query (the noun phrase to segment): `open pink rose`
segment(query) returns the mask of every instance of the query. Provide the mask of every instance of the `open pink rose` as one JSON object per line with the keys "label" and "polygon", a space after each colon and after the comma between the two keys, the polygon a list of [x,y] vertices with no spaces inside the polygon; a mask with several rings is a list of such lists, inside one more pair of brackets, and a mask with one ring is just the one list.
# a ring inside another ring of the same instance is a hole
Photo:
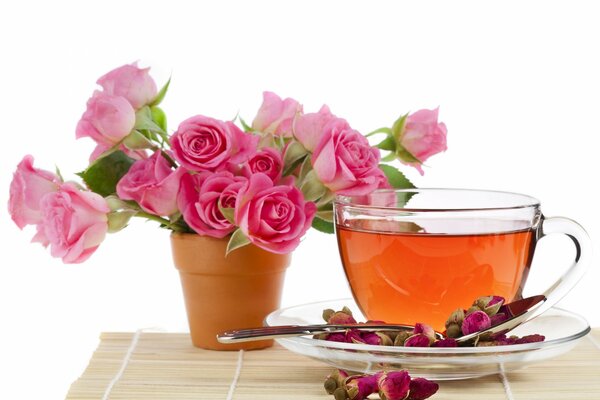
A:
{"label": "open pink rose", "polygon": [[34,160],[31,155],[26,155],[18,165],[10,185],[10,193],[8,206],[8,210],[12,219],[21,230],[27,225],[40,223],[42,216],[40,209],[40,201],[45,194],[57,191],[61,182],[60,178],[51,172],[35,168],[33,165]]}
{"label": "open pink rose", "polygon": [[310,113],[302,115],[298,115],[295,119],[293,125],[293,136],[310,152],[314,151],[324,133],[325,126],[330,122],[338,118],[330,112],[330,111],[327,105],[323,105],[319,112],[315,113]]}
{"label": "open pink rose", "polygon": [[357,131],[352,129],[345,120],[337,118],[328,123],[324,128],[322,136],[312,155],[311,161],[315,172],[321,182],[334,193],[345,195],[363,195],[369,193],[380,186],[385,177],[378,166],[380,158],[379,151],[370,146],[366,138]]}
{"label": "open pink rose", "polygon": [[105,199],[99,195],[90,191],[79,190],[73,183],[63,183],[58,191],[47,194],[41,200],[42,219],[37,226],[37,233],[33,240],[45,246],[51,245],[51,256],[62,258],[64,263],[80,263],[89,258],[103,240],[108,230],[107,215],[110,211]]}
{"label": "open pink rose", "polygon": [[117,193],[120,198],[126,200],[133,200],[137,202],[144,211],[157,215],[171,215],[177,211],[177,196],[179,189],[181,176],[184,170],[180,168],[176,170],[172,170],[170,164],[162,155],[160,151],[156,151],[152,157],[144,160],[136,161],[129,170],[119,181],[117,185]]}
{"label": "open pink rose", "polygon": [[247,163],[243,167],[243,174],[248,177],[255,173],[262,172],[269,176],[273,182],[277,183],[281,179],[283,167],[283,162],[281,154],[278,150],[270,147],[265,147],[250,157]]}
{"label": "open pink rose", "polygon": [[447,137],[447,130],[444,123],[438,123],[438,114],[439,108],[432,110],[423,109],[409,115],[406,120],[404,130],[399,140],[402,147],[420,162],[400,159],[403,163],[415,167],[423,176],[424,172],[420,165],[433,155],[446,150],[447,146],[446,135]]}
{"label": "open pink rose", "polygon": [[99,91],[95,91],[93,95],[87,102],[87,108],[77,125],[76,132],[76,138],[90,137],[99,143],[111,145],[117,143],[128,135],[134,127],[136,119],[134,110],[130,103],[124,97],[111,95]]}
{"label": "open pink rose", "polygon": [[174,156],[181,165],[192,171],[215,171],[225,169],[228,163],[240,164],[246,161],[256,150],[259,138],[255,135],[244,133],[230,121],[226,122],[199,115],[183,121],[171,138],[171,142]]}
{"label": "open pink rose", "polygon": [[291,252],[298,246],[300,239],[310,227],[316,211],[316,205],[311,202],[306,202],[301,192],[294,185],[275,185],[269,177],[262,173],[256,173],[250,177],[248,185],[239,192],[235,210],[235,220],[242,231],[249,239],[255,245],[273,253],[285,254]]}
{"label": "open pink rose", "polygon": [[131,104],[134,109],[139,109],[153,100],[157,94],[157,88],[153,79],[149,74],[150,68],[138,68],[136,63],[124,65],[109,72],[97,80],[97,83],[103,87],[105,93],[111,95],[124,97]]}
{"label": "open pink rose", "polygon": [[302,113],[302,106],[296,100],[289,98],[282,100],[277,94],[266,91],[263,94],[263,102],[255,118],[252,123],[252,129],[264,133],[270,133],[276,135],[291,136],[292,126],[292,121],[297,114]]}
{"label": "open pink rose", "polygon": [[184,174],[181,180],[181,187],[177,200],[178,206],[186,223],[198,234],[219,238],[223,238],[234,230],[235,226],[225,218],[220,210],[219,206],[226,208],[234,208],[239,190],[246,184],[246,178],[234,175],[227,171],[213,172],[204,172],[196,174]]}

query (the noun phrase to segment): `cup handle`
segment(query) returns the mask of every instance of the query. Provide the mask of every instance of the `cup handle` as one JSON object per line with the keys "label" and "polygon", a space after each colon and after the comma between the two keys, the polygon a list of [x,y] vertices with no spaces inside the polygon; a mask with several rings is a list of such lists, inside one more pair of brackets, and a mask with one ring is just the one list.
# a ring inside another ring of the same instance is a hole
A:
{"label": "cup handle", "polygon": [[573,263],[560,278],[543,293],[547,299],[542,306],[538,308],[532,317],[533,318],[548,310],[564,297],[577,283],[582,278],[589,267],[592,250],[591,240],[583,227],[573,220],[562,217],[542,217],[541,231],[538,240],[550,234],[560,233],[568,236],[574,242],[576,253],[575,258]]}

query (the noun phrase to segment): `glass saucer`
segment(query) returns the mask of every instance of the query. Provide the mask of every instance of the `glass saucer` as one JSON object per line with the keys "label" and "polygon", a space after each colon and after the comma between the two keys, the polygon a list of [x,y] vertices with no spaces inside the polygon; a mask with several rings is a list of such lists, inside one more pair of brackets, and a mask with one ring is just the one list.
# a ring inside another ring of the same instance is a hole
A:
{"label": "glass saucer", "polygon": [[[366,373],[371,373],[383,369],[407,369],[413,375],[435,380],[453,380],[474,378],[518,369],[532,363],[538,362],[561,355],[571,350],[579,339],[585,336],[590,330],[588,322],[582,317],[574,313],[558,308],[552,308],[540,316],[516,328],[510,333],[520,336],[537,333],[545,335],[546,340],[542,342],[505,346],[448,348],[428,348],[380,346],[332,342],[314,339],[309,336],[276,339],[278,343],[289,350],[324,362],[337,368]],[[362,315],[352,298],[312,303],[285,308],[272,312],[265,320],[265,325],[311,324],[322,323],[321,315],[323,310],[328,308],[339,310],[348,305],[359,322]]]}

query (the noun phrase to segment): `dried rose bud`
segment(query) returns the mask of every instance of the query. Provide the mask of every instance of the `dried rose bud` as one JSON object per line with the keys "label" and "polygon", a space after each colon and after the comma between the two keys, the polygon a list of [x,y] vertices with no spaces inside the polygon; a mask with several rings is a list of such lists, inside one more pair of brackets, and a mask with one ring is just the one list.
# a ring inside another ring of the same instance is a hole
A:
{"label": "dried rose bud", "polygon": [[436,334],[433,328],[430,326],[426,324],[420,323],[416,323],[413,330],[413,334],[422,334],[426,335],[429,339],[430,340],[430,344],[434,342],[436,339]]}
{"label": "dried rose bud", "polygon": [[467,335],[476,332],[489,328],[491,326],[491,322],[489,316],[485,312],[481,311],[476,311],[467,315],[464,320],[461,328],[463,335]]}
{"label": "dried rose bud", "polygon": [[344,382],[347,377],[348,379],[348,373],[343,370],[336,370],[325,379],[324,386],[328,394],[333,394],[336,389],[344,386]]}
{"label": "dried rose bud", "polygon": [[394,342],[393,341],[390,337],[387,332],[375,332],[375,333],[380,339],[380,343],[378,344],[385,346],[393,346]]}
{"label": "dried rose bud", "polygon": [[431,347],[458,347],[458,342],[453,338],[444,338],[446,339],[437,340],[433,343]]}
{"label": "dried rose bud", "polygon": [[491,316],[490,318],[491,326],[495,326],[507,320],[508,320],[508,318],[506,314],[502,313],[496,313],[496,314]]}
{"label": "dried rose bud", "polygon": [[340,387],[339,387],[334,391],[333,395],[335,400],[346,400],[348,399],[348,395],[346,390],[344,388]]}
{"label": "dried rose bud", "polygon": [[351,313],[348,313],[344,311],[340,311],[332,313],[327,321],[328,324],[339,324],[343,325],[350,324],[356,324],[356,320],[353,317]]}
{"label": "dried rose bud", "polygon": [[479,307],[474,305],[475,306],[472,306],[468,309],[467,310],[465,314],[467,316],[473,313],[478,311],[482,311]]}
{"label": "dried rose bud", "polygon": [[362,340],[365,344],[374,345],[381,345],[383,344],[381,336],[376,332],[371,332],[361,331],[360,336]]}
{"label": "dried rose bud", "polygon": [[336,312],[332,309],[325,309],[324,311],[323,309],[322,317],[326,322],[329,321],[330,317]]}
{"label": "dried rose bud", "polygon": [[363,400],[367,398],[370,394],[375,393],[378,389],[378,385],[377,378],[373,375],[354,375],[356,376],[351,376],[345,380],[344,385],[346,390],[348,394],[349,399],[354,400]]}
{"label": "dried rose bud", "polygon": [[533,343],[537,342],[541,342],[545,340],[545,336],[538,334],[531,334],[533,335],[528,335],[520,338],[515,341],[515,344]]}
{"label": "dried rose bud", "polygon": [[382,400],[403,400],[407,398],[409,391],[411,380],[407,371],[401,370],[403,371],[395,371],[378,374],[379,394]]}
{"label": "dried rose bud", "polygon": [[499,311],[500,307],[504,304],[505,300],[502,296],[486,296],[485,297],[481,297],[476,300],[473,304],[475,306],[486,313],[489,316],[495,315]]}
{"label": "dried rose bud", "polygon": [[352,329],[350,330],[346,330],[345,337],[345,341],[348,343],[352,343],[365,344],[364,340],[362,338],[360,330]]}
{"label": "dried rose bud", "polygon": [[462,336],[461,325],[457,324],[451,324],[447,326],[446,331],[446,336],[452,338],[457,338],[461,336]]}
{"label": "dried rose bud", "polygon": [[445,324],[446,329],[450,325],[455,324],[460,326],[462,323],[465,317],[465,311],[461,308],[457,308],[459,309],[454,310],[448,319]]}
{"label": "dried rose bud", "polygon": [[325,340],[329,341],[346,343],[348,342],[346,333],[342,333],[341,332],[337,333],[333,333],[327,334],[326,335],[324,339]]}
{"label": "dried rose bud", "polygon": [[429,347],[430,345],[430,341],[429,337],[424,334],[416,334],[407,338],[403,345],[406,347]]}
{"label": "dried rose bud", "polygon": [[394,346],[403,346],[407,338],[411,336],[413,334],[409,331],[406,331],[402,330],[404,331],[399,331],[394,340]]}
{"label": "dried rose bud", "polygon": [[408,400],[424,400],[430,397],[438,391],[439,387],[437,383],[430,381],[424,378],[416,378],[411,380],[409,387],[409,391]]}

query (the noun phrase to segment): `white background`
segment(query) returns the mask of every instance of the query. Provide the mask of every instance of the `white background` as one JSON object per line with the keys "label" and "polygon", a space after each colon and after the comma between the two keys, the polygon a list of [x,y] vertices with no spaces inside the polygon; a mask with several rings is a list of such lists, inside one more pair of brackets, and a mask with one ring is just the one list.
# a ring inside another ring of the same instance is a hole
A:
{"label": "white background", "polygon": [[[301,100],[306,111],[316,110],[324,102],[363,133],[391,123],[403,112],[440,106],[440,118],[448,125],[448,151],[429,160],[424,178],[409,169],[407,173],[418,186],[482,188],[523,192],[541,199],[545,215],[566,215],[579,221],[589,232],[598,255],[600,232],[598,206],[600,73],[598,13],[592,2],[407,2],[298,1],[294,2],[226,2],[189,6],[173,2],[104,1],[98,4],[14,1],[0,5],[0,117],[1,137],[0,203],[6,204],[12,171],[25,154],[34,154],[37,167],[52,169],[58,164],[68,180],[85,167],[92,145],[90,140],[74,141],[75,127],[99,76],[117,66],[137,60],[149,67],[160,86],[173,74],[172,86],[164,103],[172,130],[185,118],[198,113],[229,120],[239,112],[250,121],[259,106],[263,89]],[[83,371],[102,331],[132,331],[146,326],[178,331],[188,329],[177,274],[172,265],[167,232],[138,220],[126,230],[108,238],[89,261],[80,265],[63,265],[40,246],[28,243],[34,230],[19,231],[4,211],[0,213],[2,257],[0,274],[0,399],[63,399],[71,382]],[[290,305],[350,295],[342,274],[334,237],[311,231],[296,252],[287,276],[283,304]],[[574,253],[568,240],[558,237],[541,241],[527,293],[539,292],[569,263]],[[600,271],[596,257],[586,278],[561,304],[586,316],[593,326],[600,326],[600,313],[597,299]]]}

